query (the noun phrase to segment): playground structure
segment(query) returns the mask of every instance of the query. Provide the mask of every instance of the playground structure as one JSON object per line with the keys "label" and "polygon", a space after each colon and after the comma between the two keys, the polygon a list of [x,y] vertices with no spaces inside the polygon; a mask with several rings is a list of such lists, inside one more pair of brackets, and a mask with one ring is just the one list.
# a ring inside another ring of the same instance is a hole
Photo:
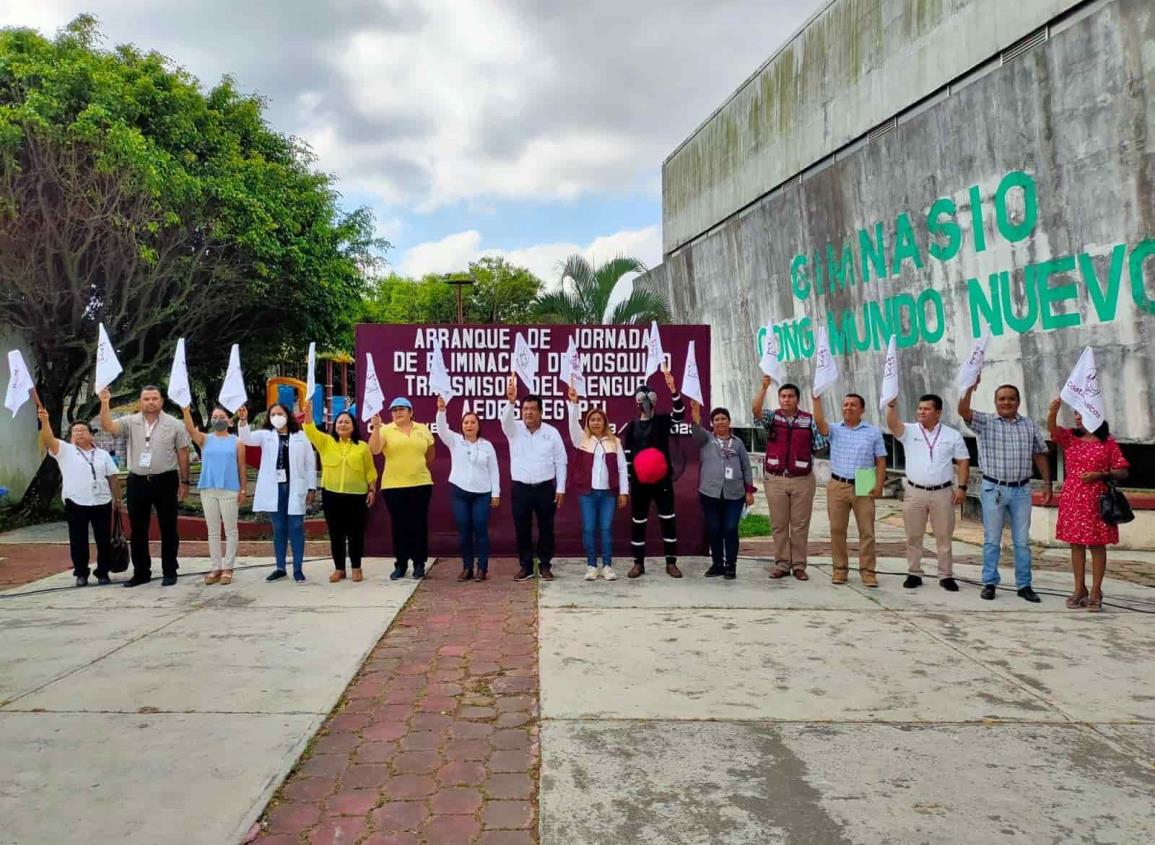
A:
{"label": "playground structure", "polygon": [[[347,410],[355,414],[356,407],[349,394],[349,368],[355,359],[346,352],[321,353],[318,357],[325,361],[326,375],[324,383],[318,382],[312,399],[312,422],[320,427],[326,427],[335,416]],[[305,422],[302,410],[308,385],[302,379],[286,376],[274,376],[266,381],[266,407],[280,403],[301,422]],[[334,394],[334,364],[340,368],[339,374],[341,390],[339,394]]]}

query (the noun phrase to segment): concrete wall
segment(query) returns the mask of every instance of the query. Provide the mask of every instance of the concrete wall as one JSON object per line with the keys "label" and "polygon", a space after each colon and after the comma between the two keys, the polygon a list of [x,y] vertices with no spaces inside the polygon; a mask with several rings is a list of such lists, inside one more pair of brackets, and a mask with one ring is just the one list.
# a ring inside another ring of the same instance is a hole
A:
{"label": "concrete wall", "polygon": [[[1155,443],[1155,348],[1155,52],[1155,5],[1148,0],[1118,0],[1098,5],[1037,48],[960,89],[889,132],[787,190],[764,198],[665,260],[652,277],[670,295],[676,320],[713,326],[713,401],[734,408],[742,425],[758,375],[755,332],[769,320],[782,321],[799,343],[786,365],[787,377],[807,385],[812,378],[813,328],[851,315],[855,339],[870,331],[870,313],[883,314],[896,297],[924,297],[923,307],[903,311],[896,330],[914,344],[900,351],[904,406],[929,389],[955,404],[955,375],[985,318],[982,308],[994,273],[997,288],[1007,288],[1002,332],[991,341],[978,408],[991,407],[990,387],[1005,381],[1024,386],[1025,411],[1040,419],[1085,345],[1095,346],[1112,429],[1124,440]],[[886,334],[838,356],[843,376],[837,389],[863,393],[875,418]],[[880,224],[889,247],[886,279],[833,281],[847,243],[852,247],[850,268],[860,271],[859,231],[874,233]],[[956,204],[961,247],[951,258],[937,261],[927,251],[945,240],[928,232],[928,211],[942,197]],[[1017,171],[1037,189],[1037,203],[1031,204],[1024,190],[998,190]],[[921,268],[912,257],[894,264],[900,241],[920,254]],[[921,333],[911,329],[919,310],[926,314]],[[1034,319],[1015,328],[1008,323],[1024,313]],[[807,263],[792,279],[792,266],[801,254]],[[941,306],[941,337],[933,323]],[[904,239],[902,217],[912,226]],[[1003,230],[1018,230],[1013,242]],[[791,282],[808,295],[800,299]]]}
{"label": "concrete wall", "polygon": [[667,254],[783,182],[1030,33],[1061,12],[1077,4],[1077,0],[833,0],[667,159],[663,167],[663,236]]}
{"label": "concrete wall", "polygon": [[[9,489],[7,500],[11,502],[19,501],[41,462],[41,454],[37,441],[37,429],[36,412],[33,403],[29,400],[14,418],[8,410],[0,405],[0,485]],[[22,339],[6,330],[0,328],[0,389],[6,390],[10,379],[6,352],[12,349],[19,349],[27,362],[33,361],[29,349]]]}

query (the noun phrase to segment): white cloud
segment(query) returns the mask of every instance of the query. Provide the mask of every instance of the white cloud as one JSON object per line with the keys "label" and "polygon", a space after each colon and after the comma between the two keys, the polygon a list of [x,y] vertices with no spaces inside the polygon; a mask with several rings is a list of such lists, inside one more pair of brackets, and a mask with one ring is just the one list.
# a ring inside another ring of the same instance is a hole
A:
{"label": "white cloud", "polygon": [[526,267],[550,286],[557,284],[560,268],[571,254],[579,253],[596,264],[620,255],[638,258],[652,267],[661,261],[661,239],[659,227],[653,226],[637,230],[627,230],[600,237],[585,246],[565,242],[537,244],[507,250],[484,247],[481,232],[473,230],[453,234],[439,240],[419,244],[406,251],[396,266],[398,272],[407,276],[417,277],[430,273],[448,273],[464,269],[468,263],[484,256],[499,256],[516,265]]}

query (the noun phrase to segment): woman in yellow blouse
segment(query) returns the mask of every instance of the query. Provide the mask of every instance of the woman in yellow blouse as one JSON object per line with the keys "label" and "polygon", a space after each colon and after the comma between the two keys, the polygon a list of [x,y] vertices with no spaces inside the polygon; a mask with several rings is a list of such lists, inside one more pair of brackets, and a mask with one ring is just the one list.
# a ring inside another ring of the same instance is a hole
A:
{"label": "woman in yellow blouse", "polygon": [[367,510],[373,504],[377,482],[377,471],[367,443],[362,442],[354,418],[347,412],[339,413],[333,422],[331,436],[321,433],[312,422],[311,401],[305,401],[303,409],[307,421],[302,429],[319,454],[322,467],[323,509],[330,537],[331,553],[335,568],[329,579],[333,584],[346,578],[346,548],[352,569],[352,581],[362,582],[362,561]]}
{"label": "woman in yellow blouse", "polygon": [[413,421],[412,403],[404,397],[397,397],[390,403],[391,423],[383,425],[379,415],[374,416],[369,445],[373,455],[384,454],[385,462],[381,484],[382,494],[391,519],[393,545],[396,558],[395,568],[390,577],[395,580],[405,576],[409,561],[413,561],[413,578],[424,578],[428,552],[428,515],[433,483],[430,470],[435,454],[435,441],[428,427]]}

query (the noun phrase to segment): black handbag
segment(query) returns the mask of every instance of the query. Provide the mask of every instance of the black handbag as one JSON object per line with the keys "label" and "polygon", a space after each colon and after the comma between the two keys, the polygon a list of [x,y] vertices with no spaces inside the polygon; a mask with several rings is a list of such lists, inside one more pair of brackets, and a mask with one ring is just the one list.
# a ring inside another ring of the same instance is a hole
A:
{"label": "black handbag", "polygon": [[112,535],[110,544],[109,571],[113,573],[123,573],[128,569],[131,558],[129,543],[125,537],[122,522],[123,516],[119,510],[114,510],[112,517]]}
{"label": "black handbag", "polygon": [[1132,522],[1135,518],[1131,507],[1125,496],[1118,488],[1113,481],[1106,481],[1107,490],[1099,497],[1099,511],[1101,519],[1108,525],[1118,525]]}

